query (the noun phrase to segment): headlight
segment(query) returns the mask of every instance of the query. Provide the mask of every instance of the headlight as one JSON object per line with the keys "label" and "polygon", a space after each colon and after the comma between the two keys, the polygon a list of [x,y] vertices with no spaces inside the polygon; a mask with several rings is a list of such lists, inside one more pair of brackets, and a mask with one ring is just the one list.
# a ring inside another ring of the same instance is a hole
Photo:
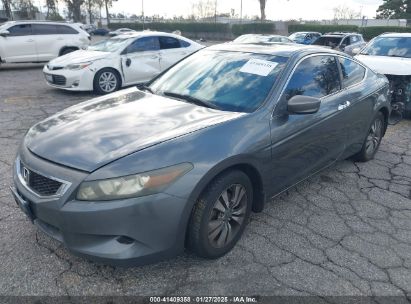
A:
{"label": "headlight", "polygon": [[65,68],[65,69],[70,70],[80,70],[85,68],[91,65],[93,63],[91,62],[83,62],[85,63],[71,64],[67,65]]}
{"label": "headlight", "polygon": [[163,189],[191,170],[194,166],[190,163],[183,163],[177,165],[160,169],[138,174],[115,178],[102,180],[90,181],[86,181],[81,184],[77,194],[77,199],[82,200],[91,201],[89,200],[97,201],[112,200],[143,196],[160,192]]}

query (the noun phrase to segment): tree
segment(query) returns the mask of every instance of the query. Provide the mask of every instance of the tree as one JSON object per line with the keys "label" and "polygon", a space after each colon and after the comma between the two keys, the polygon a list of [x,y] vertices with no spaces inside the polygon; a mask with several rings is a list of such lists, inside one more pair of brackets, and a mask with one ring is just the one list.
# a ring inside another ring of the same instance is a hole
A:
{"label": "tree", "polygon": [[383,0],[383,4],[378,8],[377,13],[377,18],[382,19],[411,19],[411,0]]}
{"label": "tree", "polygon": [[46,19],[50,20],[48,19],[54,20],[58,19],[57,16],[59,16],[57,0],[46,0],[46,6],[47,10],[46,15]]}
{"label": "tree", "polygon": [[261,21],[264,21],[266,18],[265,9],[267,0],[259,0],[260,8],[260,17]]}
{"label": "tree", "polygon": [[214,0],[198,0],[197,2],[192,5],[192,15],[200,19],[213,17],[215,13],[216,4]]}
{"label": "tree", "polygon": [[11,2],[11,0],[2,0],[3,7],[5,11],[6,15],[6,16],[8,19],[12,19]]}
{"label": "tree", "polygon": [[106,12],[107,26],[111,25],[110,24],[110,18],[109,7],[111,7],[112,6],[114,1],[118,1],[116,0],[104,0],[104,1]]}
{"label": "tree", "polygon": [[84,0],[63,0],[65,1],[67,5],[68,13],[69,18],[73,19],[74,22],[81,22],[82,17],[81,16],[81,7],[84,3]]}
{"label": "tree", "polygon": [[346,5],[342,5],[337,7],[336,7],[333,9],[334,13],[334,19],[337,20],[352,19],[361,18],[361,13],[354,10]]}
{"label": "tree", "polygon": [[12,3],[13,7],[18,11],[18,14],[21,19],[35,19],[36,17],[36,13],[40,12],[39,11],[37,7],[33,5],[32,1],[30,0],[17,0]]}

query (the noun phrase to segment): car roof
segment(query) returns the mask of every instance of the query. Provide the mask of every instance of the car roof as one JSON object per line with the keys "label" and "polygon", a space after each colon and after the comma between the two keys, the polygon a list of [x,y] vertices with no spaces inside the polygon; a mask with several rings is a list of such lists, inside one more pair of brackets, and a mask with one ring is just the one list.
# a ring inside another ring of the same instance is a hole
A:
{"label": "car roof", "polygon": [[411,38],[411,32],[409,33],[385,33],[380,35],[379,37],[393,37],[391,38],[398,37]]}
{"label": "car roof", "polygon": [[63,22],[54,21],[40,20],[20,20],[16,21],[8,21],[2,25],[6,24],[10,25],[17,24],[29,24],[27,23],[36,24],[50,24],[55,25],[53,24],[60,25],[75,25],[79,26],[81,24],[76,23],[68,22],[61,21]]}
{"label": "car roof", "polygon": [[187,38],[180,36],[175,34],[157,31],[151,31],[147,30],[145,31],[136,31],[123,34],[116,36],[118,38],[132,38],[149,36],[164,35],[170,36],[173,37],[180,39],[182,39],[182,38],[187,40]]}
{"label": "car roof", "polygon": [[226,43],[215,45],[207,48],[208,50],[227,51],[234,51],[254,53],[271,55],[285,57],[290,57],[296,54],[301,53],[317,53],[340,54],[344,54],[340,52],[319,46],[310,45],[288,44],[281,43],[275,44],[266,45],[256,44],[246,44]]}

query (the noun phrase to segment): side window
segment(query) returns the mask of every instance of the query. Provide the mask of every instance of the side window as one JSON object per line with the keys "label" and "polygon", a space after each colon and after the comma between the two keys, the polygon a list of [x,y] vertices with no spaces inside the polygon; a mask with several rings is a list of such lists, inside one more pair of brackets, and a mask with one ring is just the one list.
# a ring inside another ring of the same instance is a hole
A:
{"label": "side window", "polygon": [[57,34],[78,34],[78,31],[77,31],[73,28],[69,26],[63,25],[56,25]]}
{"label": "side window", "polygon": [[131,53],[148,51],[152,51],[159,50],[160,48],[158,37],[143,37],[135,40],[132,44],[127,47],[127,53]]}
{"label": "side window", "polygon": [[339,72],[335,57],[331,56],[313,56],[315,57],[310,57],[302,61],[295,70],[285,90],[285,96],[287,101],[294,96],[299,95],[315,97],[320,98],[335,93],[341,89]]}
{"label": "side window", "polygon": [[33,24],[32,27],[32,31],[34,35],[51,35],[56,34],[56,27],[55,25],[41,24]]}
{"label": "side window", "polygon": [[185,47],[190,47],[191,44],[188,42],[183,40],[179,40],[181,47],[187,48]]}
{"label": "side window", "polygon": [[362,81],[364,77],[366,72],[365,68],[360,65],[357,63],[347,58],[345,58],[340,57],[339,62],[342,72],[343,79],[343,83],[344,87],[347,87]]}
{"label": "side window", "polygon": [[21,25],[16,25],[9,28],[8,31],[10,32],[10,36],[23,36],[32,35],[31,26],[30,24],[19,24]]}
{"label": "side window", "polygon": [[178,39],[172,37],[168,37],[162,36],[163,37],[159,37],[160,43],[160,48],[163,49],[168,49],[179,48],[181,47],[180,43]]}
{"label": "side window", "polygon": [[345,37],[347,38],[344,38],[341,44],[342,45],[346,44],[345,45],[347,46],[350,45],[350,37]]}
{"label": "side window", "polygon": [[353,44],[359,42],[359,37],[355,35],[354,35],[350,37],[350,44]]}

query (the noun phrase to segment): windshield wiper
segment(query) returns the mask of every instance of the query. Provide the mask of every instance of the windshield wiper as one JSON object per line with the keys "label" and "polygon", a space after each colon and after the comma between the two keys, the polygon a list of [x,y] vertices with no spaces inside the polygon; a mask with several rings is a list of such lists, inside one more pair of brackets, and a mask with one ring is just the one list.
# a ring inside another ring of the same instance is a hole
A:
{"label": "windshield wiper", "polygon": [[216,105],[204,100],[193,97],[189,95],[180,94],[168,91],[164,91],[163,94],[166,96],[173,97],[175,98],[184,100],[190,103],[214,109],[221,110],[221,108]]}
{"label": "windshield wiper", "polygon": [[155,94],[153,90],[147,85],[145,84],[140,84],[142,85],[137,85],[137,88],[140,90],[147,91],[153,94]]}

